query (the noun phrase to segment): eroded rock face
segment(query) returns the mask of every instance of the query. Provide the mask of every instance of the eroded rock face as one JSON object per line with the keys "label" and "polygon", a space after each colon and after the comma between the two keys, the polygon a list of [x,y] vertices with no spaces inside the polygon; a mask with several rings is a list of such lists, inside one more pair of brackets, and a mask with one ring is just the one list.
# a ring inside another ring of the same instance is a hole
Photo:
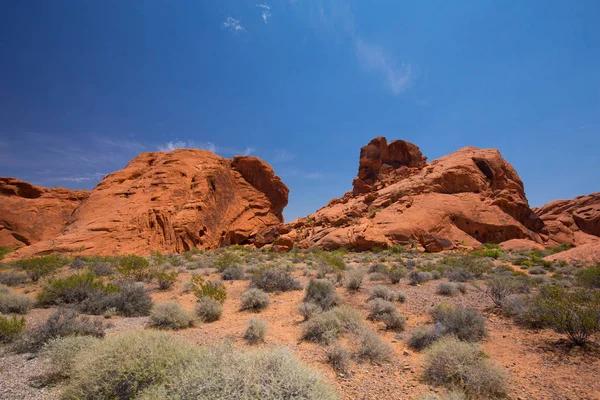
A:
{"label": "eroded rock face", "polygon": [[566,243],[577,246],[596,241],[600,238],[600,193],[595,193],[585,196],[581,196],[571,200],[558,200],[551,202],[540,208],[535,209],[535,211],[545,223],[548,228],[550,236],[550,240],[557,244]]}
{"label": "eroded rock face", "polygon": [[93,189],[86,200],[77,208],[63,232],[50,241],[38,243],[14,253],[14,257],[42,254],[53,251],[66,252],[84,248],[83,254],[148,254],[152,251],[175,253],[185,251],[196,247],[210,249],[229,244],[251,244],[266,231],[283,223],[282,211],[287,203],[288,189],[274,173],[270,166],[256,157],[236,157],[233,161],[203,150],[181,149],[170,152],[144,153],[135,158],[122,170],[110,174]]}
{"label": "eroded rock face", "polygon": [[343,247],[362,250],[374,247],[387,247],[393,244],[417,243],[426,251],[435,252],[463,246],[476,246],[485,242],[499,243],[513,239],[526,239],[534,243],[543,244],[542,234],[546,233],[544,224],[528,205],[522,182],[515,170],[496,150],[467,147],[427,164],[418,147],[408,142],[394,141],[388,145],[385,138],[378,137],[361,149],[358,175],[353,182],[354,189],[306,218],[297,220],[288,225],[289,233],[282,236],[281,241],[291,234],[302,247],[316,246],[328,249]]}
{"label": "eroded rock face", "polygon": [[60,188],[42,188],[17,179],[0,177],[0,247],[7,247],[14,248],[26,246],[50,239],[58,235],[63,229],[69,220],[75,208],[89,195],[89,191],[76,191]]}

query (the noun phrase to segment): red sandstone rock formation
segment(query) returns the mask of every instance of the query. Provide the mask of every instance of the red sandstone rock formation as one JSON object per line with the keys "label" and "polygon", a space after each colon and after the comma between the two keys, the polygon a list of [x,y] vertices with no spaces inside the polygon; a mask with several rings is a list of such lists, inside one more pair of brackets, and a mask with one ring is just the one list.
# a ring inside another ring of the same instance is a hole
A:
{"label": "red sandstone rock formation", "polygon": [[288,189],[274,173],[270,166],[256,157],[236,157],[233,161],[203,150],[180,149],[170,152],[144,153],[135,158],[122,170],[110,174],[93,189],[86,200],[76,209],[69,223],[61,233],[51,240],[38,243],[13,253],[12,258],[43,254],[54,251],[63,252],[83,250],[83,254],[148,254],[153,251],[172,253],[185,251],[196,247],[210,249],[229,244],[250,244],[267,231],[283,222],[282,211],[287,203]]}
{"label": "red sandstone rock formation", "polygon": [[0,178],[0,247],[7,247],[14,248],[31,245],[41,241],[48,240],[56,236],[63,230],[73,211],[79,204],[83,200],[89,195],[89,191],[76,191],[60,188],[49,189],[36,186],[14,178]]}
{"label": "red sandstone rock formation", "polygon": [[434,252],[455,248],[462,245],[475,246],[485,242],[499,243],[513,239],[526,239],[539,244],[543,243],[541,233],[545,233],[544,224],[529,207],[521,180],[514,169],[496,150],[488,149],[465,148],[427,164],[418,147],[403,141],[394,141],[389,144],[380,136],[361,149],[358,175],[353,182],[354,190],[331,202],[314,214],[290,223],[285,230],[290,230],[276,241],[275,246],[288,247],[290,242],[298,242],[301,247],[317,246],[325,249],[348,248],[360,250],[416,242],[427,251]]}

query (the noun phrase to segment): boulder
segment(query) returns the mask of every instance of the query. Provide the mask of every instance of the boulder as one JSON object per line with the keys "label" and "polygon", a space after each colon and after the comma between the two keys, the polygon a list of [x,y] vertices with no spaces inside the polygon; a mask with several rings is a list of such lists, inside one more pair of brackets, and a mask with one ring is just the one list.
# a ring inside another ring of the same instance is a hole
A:
{"label": "boulder", "polygon": [[283,223],[282,211],[287,203],[288,189],[274,173],[270,166],[258,158],[241,156],[230,160],[205,150],[179,149],[171,152],[142,153],[131,161],[124,169],[108,175],[97,185],[75,211],[64,228],[50,240],[37,243],[11,254],[14,258],[48,253],[77,251],[83,254],[117,255],[133,253],[143,255],[154,251],[177,253],[195,248],[212,249],[226,245],[253,244],[256,239],[268,236],[267,232]]}

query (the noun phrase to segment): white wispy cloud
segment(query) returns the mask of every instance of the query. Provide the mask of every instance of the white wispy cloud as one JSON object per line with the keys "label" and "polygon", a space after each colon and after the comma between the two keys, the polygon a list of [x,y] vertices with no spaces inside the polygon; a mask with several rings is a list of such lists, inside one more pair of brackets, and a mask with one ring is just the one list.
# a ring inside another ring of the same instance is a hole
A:
{"label": "white wispy cloud", "polygon": [[256,147],[248,146],[241,148],[222,146],[210,141],[204,142],[196,142],[192,140],[177,140],[173,141],[170,141],[164,144],[157,146],[158,151],[166,152],[184,148],[194,148],[211,151],[212,152],[223,156],[244,155],[250,155],[256,152]]}
{"label": "white wispy cloud", "polygon": [[176,149],[188,148],[192,148],[196,147],[194,142],[192,141],[184,141],[178,140],[176,141],[171,141],[164,144],[158,146],[158,151],[164,152],[168,152],[172,151]]}
{"label": "white wispy cloud", "polygon": [[241,24],[239,20],[232,17],[228,16],[224,22],[222,23],[223,27],[224,27],[230,30],[235,33],[242,31],[246,30],[245,29]]}
{"label": "white wispy cloud", "polygon": [[271,17],[270,6],[266,4],[256,4],[256,8],[257,7],[262,9],[261,15],[264,22],[264,23],[268,23],[268,19]]}
{"label": "white wispy cloud", "polygon": [[287,150],[283,149],[277,149],[275,150],[274,161],[277,162],[288,162],[293,160],[296,158],[296,154],[288,152]]}
{"label": "white wispy cloud", "polygon": [[389,89],[395,94],[399,94],[403,92],[410,86],[412,78],[412,68],[410,64],[396,64],[391,56],[380,46],[369,42],[359,37],[356,41],[356,50],[358,58],[365,68],[381,74]]}
{"label": "white wispy cloud", "polygon": [[78,183],[82,183],[90,181],[98,181],[103,179],[107,174],[98,172],[99,173],[95,173],[78,176],[71,176],[59,178],[59,180],[69,182]]}

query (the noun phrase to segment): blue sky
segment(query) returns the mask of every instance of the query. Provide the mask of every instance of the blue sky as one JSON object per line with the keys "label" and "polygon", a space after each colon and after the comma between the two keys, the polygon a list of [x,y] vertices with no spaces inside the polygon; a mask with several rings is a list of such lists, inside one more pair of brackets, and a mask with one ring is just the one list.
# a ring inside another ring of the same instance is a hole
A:
{"label": "blue sky", "polygon": [[387,1],[309,0],[231,1],[20,0],[0,2],[0,175],[17,177],[41,185],[91,189],[105,174],[121,168],[139,152],[180,147],[203,147],[228,157],[238,154],[253,154],[267,160],[290,188],[290,202],[284,213],[287,220],[306,215],[349,190],[358,167],[359,148],[378,135],[415,142],[431,160],[468,145],[498,148],[520,173],[532,206],[600,190],[600,2],[593,1]]}

